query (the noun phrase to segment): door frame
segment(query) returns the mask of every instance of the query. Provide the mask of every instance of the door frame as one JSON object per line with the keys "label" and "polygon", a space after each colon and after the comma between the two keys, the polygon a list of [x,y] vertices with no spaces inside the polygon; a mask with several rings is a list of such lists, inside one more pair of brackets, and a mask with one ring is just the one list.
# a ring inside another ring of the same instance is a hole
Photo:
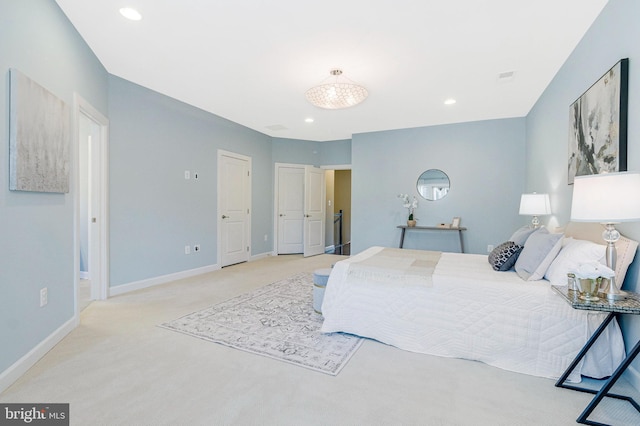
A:
{"label": "door frame", "polygon": [[[342,164],[338,165],[328,165],[320,166],[320,168],[326,171],[333,170],[331,171],[344,170],[351,170],[352,172],[352,165],[350,164]],[[326,227],[331,226],[333,226],[333,216],[330,221],[328,217],[326,220],[327,223],[325,225]],[[335,200],[334,198],[334,203],[332,204],[332,208],[336,207],[335,206]],[[334,241],[335,239],[335,234],[333,237]],[[325,246],[327,243],[327,241],[325,241]],[[325,185],[326,187],[326,183],[325,181]],[[334,208],[334,212],[335,214],[335,210]]]}
{"label": "door frame", "polygon": [[274,171],[275,175],[274,176],[274,212],[273,216],[274,220],[273,225],[273,241],[272,256],[278,256],[278,234],[279,230],[278,221],[278,211],[279,189],[279,168],[298,168],[304,170],[306,166],[302,164],[286,163],[280,163],[276,162],[275,164]]}
{"label": "door frame", "polygon": [[217,220],[216,218],[217,228],[216,236],[217,242],[217,259],[216,261],[218,266],[222,265],[222,234],[221,230],[222,224],[221,213],[221,181],[221,169],[220,165],[222,156],[227,156],[236,158],[247,162],[249,175],[247,195],[247,201],[249,212],[247,215],[247,222],[246,226],[248,251],[245,262],[251,260],[252,250],[252,238],[251,234],[252,210],[252,179],[253,175],[252,168],[252,158],[248,156],[233,152],[219,149],[217,151],[217,181],[216,208]]}
{"label": "door frame", "polygon": [[108,298],[109,294],[109,156],[109,120],[88,102],[78,94],[74,92],[73,124],[74,134],[73,141],[74,145],[73,150],[73,184],[75,211],[74,216],[74,284],[75,312],[78,316],[78,289],[80,281],[80,199],[79,182],[80,174],[79,170],[80,118],[81,114],[86,116],[97,124],[100,129],[100,144],[97,150],[92,150],[94,155],[98,155],[99,169],[98,173],[99,185],[98,201],[100,206],[97,217],[99,218],[97,230],[89,226],[89,231],[92,237],[99,239],[100,252],[96,262],[99,266],[97,274],[91,271],[91,299],[96,300],[103,300]]}

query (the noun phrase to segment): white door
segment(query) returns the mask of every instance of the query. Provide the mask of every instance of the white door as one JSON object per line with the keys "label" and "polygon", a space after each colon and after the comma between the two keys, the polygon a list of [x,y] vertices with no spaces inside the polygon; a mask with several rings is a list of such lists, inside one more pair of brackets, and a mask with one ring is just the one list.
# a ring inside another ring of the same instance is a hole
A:
{"label": "white door", "polygon": [[325,175],[324,170],[310,166],[305,166],[305,185],[304,196],[305,200],[304,207],[304,255],[305,257],[324,253],[325,247],[325,183],[324,185]]}
{"label": "white door", "polygon": [[[87,102],[76,94],[74,98],[77,112],[78,144],[78,163],[78,254],[78,264],[79,276],[90,279],[90,300],[104,299],[108,297],[109,268],[108,261],[108,120]],[[83,275],[79,270],[85,271]]]}
{"label": "white door", "polygon": [[218,201],[219,225],[218,241],[220,261],[219,263],[221,267],[242,262],[249,261],[250,249],[249,239],[250,233],[250,158],[229,152],[219,151],[218,156],[218,191],[219,197]]}
{"label": "white door", "polygon": [[304,199],[305,169],[302,167],[278,167],[278,207],[277,211],[278,227],[278,254],[286,254],[303,253],[304,208]]}

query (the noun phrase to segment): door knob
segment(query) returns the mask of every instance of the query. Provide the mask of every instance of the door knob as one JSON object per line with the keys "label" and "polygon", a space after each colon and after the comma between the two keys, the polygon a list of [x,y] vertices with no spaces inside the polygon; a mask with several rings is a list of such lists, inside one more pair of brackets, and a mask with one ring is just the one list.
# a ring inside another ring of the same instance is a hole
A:
{"label": "door knob", "polygon": [[311,215],[307,214],[303,215],[306,217],[311,217]]}
{"label": "door knob", "polygon": [[279,214],[280,217],[287,216],[284,214]]}
{"label": "door knob", "polygon": [[228,218],[228,216],[224,215],[222,215],[222,219]]}

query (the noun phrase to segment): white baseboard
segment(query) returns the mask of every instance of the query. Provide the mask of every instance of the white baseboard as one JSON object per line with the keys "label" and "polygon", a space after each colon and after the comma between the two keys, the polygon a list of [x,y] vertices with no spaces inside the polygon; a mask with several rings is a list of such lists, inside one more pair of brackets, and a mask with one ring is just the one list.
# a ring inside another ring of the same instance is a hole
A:
{"label": "white baseboard", "polygon": [[0,394],[9,387],[33,366],[48,352],[73,330],[79,325],[79,316],[75,315],[42,341],[30,351],[6,370],[0,373]]}
{"label": "white baseboard", "polygon": [[109,288],[109,297],[119,295],[138,290],[170,282],[175,280],[187,278],[215,271],[221,269],[218,264],[208,266],[189,270],[188,270],[166,275],[147,279],[116,286]]}
{"label": "white baseboard", "polygon": [[249,260],[250,262],[258,260],[269,257],[273,255],[274,254],[270,252],[266,252],[266,253],[259,254],[251,256]]}

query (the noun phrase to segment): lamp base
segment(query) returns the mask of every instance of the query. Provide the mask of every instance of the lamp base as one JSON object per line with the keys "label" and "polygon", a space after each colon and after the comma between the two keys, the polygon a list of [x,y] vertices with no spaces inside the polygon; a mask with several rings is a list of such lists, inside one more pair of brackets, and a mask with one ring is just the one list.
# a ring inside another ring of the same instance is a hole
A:
{"label": "lamp base", "polygon": [[617,301],[622,300],[628,297],[628,294],[624,291],[617,288],[614,283],[609,280],[603,280],[603,283],[600,289],[599,288],[598,296],[602,298],[602,299],[606,299],[610,301]]}
{"label": "lamp base", "polygon": [[626,292],[621,290],[618,290],[618,292],[612,293],[598,293],[598,296],[603,299],[606,299],[610,301],[617,301],[626,299],[628,296]]}

